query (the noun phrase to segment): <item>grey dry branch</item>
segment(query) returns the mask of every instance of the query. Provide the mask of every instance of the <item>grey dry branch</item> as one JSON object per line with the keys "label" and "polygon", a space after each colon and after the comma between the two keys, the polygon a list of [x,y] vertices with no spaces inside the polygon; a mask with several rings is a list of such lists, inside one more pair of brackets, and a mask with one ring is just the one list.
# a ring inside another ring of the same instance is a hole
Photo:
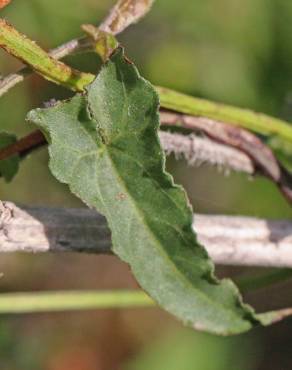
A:
{"label": "grey dry branch", "polygon": [[102,23],[99,28],[103,31],[111,34],[116,35],[124,31],[130,25],[137,22],[149,11],[151,7],[155,0],[119,0],[115,6],[113,7],[108,16]]}
{"label": "grey dry branch", "polygon": [[[33,253],[48,252],[78,252],[102,254],[111,254],[111,242],[110,233],[105,218],[94,211],[84,208],[74,209],[31,207],[20,207],[10,202],[3,202],[0,208],[0,253],[10,252],[29,252]],[[195,214],[193,226],[197,233],[199,242],[204,245],[214,262],[218,264],[230,265],[273,267],[285,267],[292,268],[292,221],[276,221],[244,217],[199,215]]]}

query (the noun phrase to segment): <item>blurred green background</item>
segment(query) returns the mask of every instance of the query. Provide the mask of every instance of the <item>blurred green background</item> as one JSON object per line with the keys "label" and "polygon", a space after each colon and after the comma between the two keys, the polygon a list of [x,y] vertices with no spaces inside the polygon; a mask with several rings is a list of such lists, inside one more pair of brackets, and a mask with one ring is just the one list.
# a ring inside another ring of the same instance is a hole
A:
{"label": "blurred green background", "polygon": [[[157,0],[150,14],[137,25],[130,28],[119,39],[144,76],[155,84],[169,87],[202,97],[250,108],[292,121],[292,2],[285,0],[179,0]],[[255,329],[252,333],[232,338],[220,338],[203,334],[184,328],[166,313],[158,309],[139,310],[111,310],[94,312],[0,317],[0,370],[68,370],[147,370],[230,370],[262,370],[276,369],[287,370],[292,368],[292,321],[288,320],[270,328]],[[1,292],[63,289],[90,289],[131,288],[137,286],[126,266],[113,257],[62,255],[36,256],[11,255],[0,257]],[[241,214],[261,217],[280,218],[292,218],[292,211],[274,185],[262,178],[251,179],[239,174],[226,176],[215,169],[207,167],[192,168],[169,157],[168,168],[178,182],[185,186],[196,212],[207,213]],[[113,4],[114,0],[50,1],[42,0],[14,1],[2,13],[16,28],[35,40],[47,50],[81,34],[80,27],[82,23],[98,23]],[[10,185],[0,181],[0,198],[26,204],[39,204],[78,207],[83,205],[49,174],[46,149],[39,151],[24,162],[18,175]],[[70,96],[70,92],[45,81],[37,76],[33,76],[0,99],[0,129],[23,135],[33,129],[24,119],[27,111],[52,98],[60,99]],[[270,289],[247,295],[246,299],[261,310],[292,305],[291,286],[289,282]],[[97,72],[101,64],[94,53],[67,58],[67,62],[82,70]],[[4,76],[20,67],[19,62],[0,51],[0,73]],[[219,274],[246,274],[246,269],[220,269]]]}

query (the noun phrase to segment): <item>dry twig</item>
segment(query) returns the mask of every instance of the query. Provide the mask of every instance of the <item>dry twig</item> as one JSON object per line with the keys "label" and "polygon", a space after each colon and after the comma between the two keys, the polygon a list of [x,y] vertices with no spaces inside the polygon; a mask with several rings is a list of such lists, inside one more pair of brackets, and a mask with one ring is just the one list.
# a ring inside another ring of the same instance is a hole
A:
{"label": "dry twig", "polygon": [[[77,209],[46,208],[36,207],[19,207],[12,203],[4,202],[0,210],[0,252],[62,252],[111,253],[111,247],[110,232],[107,226],[105,219],[94,211],[85,208]],[[292,267],[292,221],[274,221],[244,217],[195,215],[193,226],[197,233],[199,242],[205,247],[216,264],[276,267]]]}

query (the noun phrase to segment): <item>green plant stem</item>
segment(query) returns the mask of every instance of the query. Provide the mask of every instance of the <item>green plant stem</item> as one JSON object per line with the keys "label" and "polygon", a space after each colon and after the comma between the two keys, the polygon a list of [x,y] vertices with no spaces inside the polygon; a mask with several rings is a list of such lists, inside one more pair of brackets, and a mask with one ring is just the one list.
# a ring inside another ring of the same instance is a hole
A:
{"label": "green plant stem", "polygon": [[[92,41],[87,37],[81,37],[83,38],[73,39],[66,43],[48,52],[49,56],[55,59],[61,59],[69,55],[77,53],[87,52],[92,50]],[[10,74],[4,78],[0,80],[0,97],[6,94],[8,91],[21,82],[27,77],[31,75],[35,71],[31,67],[25,66],[16,72]]]}
{"label": "green plant stem", "polygon": [[[0,294],[0,314],[20,314],[27,313],[68,311],[89,310],[119,308],[136,308],[151,307],[155,306],[155,302],[145,293],[139,290],[123,290],[121,291],[70,291],[23,293],[8,293]],[[246,292],[260,289],[278,283],[282,282],[292,277],[292,269],[283,269],[281,270],[274,270],[258,276],[246,277],[235,280],[242,291]]]}
{"label": "green plant stem", "polygon": [[[70,291],[23,293],[8,293],[0,294],[0,314],[18,314],[44,312],[55,312],[68,311],[89,310],[119,308],[136,308],[151,307],[155,306],[155,302],[145,293],[139,290],[124,290],[120,291]],[[236,283],[243,292],[248,292],[270,286],[274,284],[282,282],[292,277],[292,269],[283,269],[281,270],[274,270],[258,276],[246,277],[237,279]]]}
{"label": "green plant stem", "polygon": [[70,291],[27,293],[5,293],[0,295],[0,314],[14,314],[25,313],[63,311],[88,310],[118,308],[129,308],[150,307],[155,306],[155,302],[145,293],[139,290],[124,290],[120,291]]}
{"label": "green plant stem", "polygon": [[[292,141],[292,125],[282,120],[248,110],[217,103],[206,100],[193,97],[168,89],[161,87],[156,87],[160,97],[161,107],[188,114],[205,117],[242,127],[263,135],[273,136],[277,136],[282,139]],[[93,81],[95,77],[93,74],[80,72],[73,69],[69,66],[54,59],[34,42],[21,34],[4,20],[0,18],[0,46],[8,52],[23,61],[38,73],[50,80],[56,83],[61,84],[70,89],[77,91],[82,91],[84,87]],[[4,88],[4,92],[8,91]]]}
{"label": "green plant stem", "polygon": [[284,282],[292,278],[292,269],[272,269],[270,271],[250,276],[246,276],[240,277],[234,280],[236,284],[242,292],[248,292],[264,288],[280,283]]}
{"label": "green plant stem", "polygon": [[0,46],[10,54],[14,56],[30,66],[38,73],[47,79],[76,91],[82,91],[85,85],[91,82],[93,78],[92,74],[80,72],[55,59],[54,59],[34,42],[17,31],[14,27],[7,23],[4,19],[0,19]]}
{"label": "green plant stem", "polygon": [[243,109],[209,101],[207,100],[193,97],[162,87],[155,87],[160,96],[160,102],[162,107],[183,113],[192,115],[205,117],[242,127],[260,134],[272,136],[278,136],[290,141],[292,141],[292,125],[282,120],[268,116],[264,114],[251,111],[247,109]]}

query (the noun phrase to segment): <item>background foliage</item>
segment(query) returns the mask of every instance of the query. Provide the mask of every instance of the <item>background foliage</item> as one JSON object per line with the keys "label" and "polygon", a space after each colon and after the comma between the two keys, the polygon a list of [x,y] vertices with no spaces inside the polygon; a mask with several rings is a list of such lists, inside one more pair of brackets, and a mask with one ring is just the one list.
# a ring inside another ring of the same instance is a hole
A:
{"label": "background foliage", "polygon": [[[156,85],[164,85],[199,96],[255,109],[290,120],[292,115],[291,67],[292,49],[292,4],[284,0],[221,0],[190,1],[158,0],[151,13],[137,26],[129,28],[120,38],[143,75]],[[178,358],[183,358],[185,363],[180,362],[180,369],[225,369],[230,368],[238,347],[245,369],[274,369],[280,362],[283,369],[291,368],[292,358],[288,347],[291,342],[291,320],[272,328],[259,330],[235,339],[214,338],[183,329],[166,314],[158,310],[117,312],[117,311],[75,314],[42,315],[25,317],[0,318],[0,369],[118,369],[128,369],[161,368],[170,368],[168,355],[176,348]],[[0,271],[5,274],[0,281],[1,291],[73,288],[116,288],[135,285],[125,266],[110,257],[40,256],[1,256]],[[184,184],[198,212],[226,213],[268,217],[292,217],[292,212],[274,186],[264,179],[251,181],[240,175],[224,176],[211,168],[188,169],[185,164],[170,160],[168,164],[171,172],[176,174],[177,181]],[[26,2],[15,0],[3,13],[16,27],[36,40],[45,48],[51,48],[77,35],[82,23],[98,22],[114,2],[107,0],[91,0],[75,1],[73,6],[70,0],[57,1],[33,0]],[[78,200],[69,194],[66,188],[56,182],[48,172],[46,151],[42,151],[26,161],[12,184],[0,183],[0,198],[24,203],[81,206]],[[35,76],[10,92],[0,100],[1,127],[21,135],[30,130],[23,122],[27,111],[54,97],[58,99],[68,96],[68,92]],[[259,308],[272,308],[289,303],[289,286],[263,292],[256,300],[252,295],[247,298]],[[95,55],[69,57],[68,62],[82,70],[95,72],[100,65]],[[3,75],[18,68],[18,62],[1,52],[0,67]],[[188,349],[196,348],[213,354],[206,357]],[[164,340],[170,331],[174,331],[170,339]],[[258,345],[247,345],[254,340]]]}

